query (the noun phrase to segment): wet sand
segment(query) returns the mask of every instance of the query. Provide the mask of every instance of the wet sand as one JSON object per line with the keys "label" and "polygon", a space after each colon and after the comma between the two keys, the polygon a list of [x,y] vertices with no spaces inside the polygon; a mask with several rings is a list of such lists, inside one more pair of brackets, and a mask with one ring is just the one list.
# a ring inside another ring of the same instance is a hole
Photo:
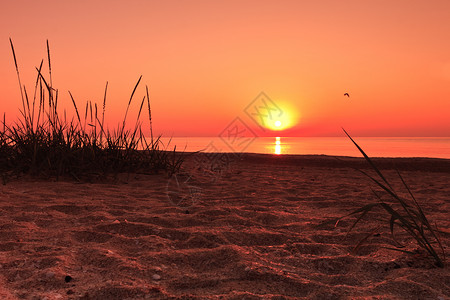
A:
{"label": "wet sand", "polygon": [[[335,227],[336,219],[363,205],[377,200],[370,188],[378,189],[370,180],[353,168],[367,167],[363,159],[320,156],[296,156],[276,157],[271,155],[215,156],[197,154],[189,157],[180,174],[169,179],[166,175],[125,174],[88,183],[23,178],[12,180],[0,186],[0,299],[450,299],[450,269],[435,267],[432,260],[419,251],[414,255],[382,248],[393,245],[386,216],[383,223],[373,220],[381,214],[372,214],[346,235],[355,218],[344,219]],[[385,174],[402,194],[407,195],[393,166],[400,170],[405,180],[431,220],[438,224],[447,256],[450,243],[450,161],[410,158],[378,160]],[[351,252],[357,242],[380,224],[385,225],[374,233],[356,253]],[[400,240],[405,241],[407,250],[417,251],[417,244],[398,231]]]}

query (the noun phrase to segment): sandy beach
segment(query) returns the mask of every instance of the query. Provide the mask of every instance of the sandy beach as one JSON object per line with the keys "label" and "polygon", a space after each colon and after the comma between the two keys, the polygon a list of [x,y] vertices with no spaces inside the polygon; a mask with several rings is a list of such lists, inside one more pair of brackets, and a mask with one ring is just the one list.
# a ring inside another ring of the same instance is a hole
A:
{"label": "sandy beach", "polygon": [[[166,175],[122,174],[118,177],[81,183],[71,180],[48,180],[29,178],[13,179],[0,187],[0,299],[357,299],[450,299],[450,269],[434,267],[433,261],[418,250],[416,256],[382,248],[392,245],[387,217],[383,222],[375,220],[379,213],[366,218],[346,235],[355,218],[344,219],[336,226],[334,220],[376,199],[370,188],[377,189],[371,181],[353,167],[366,167],[365,160],[358,158],[336,158],[325,156],[287,156],[255,155],[212,157],[197,154],[188,158],[180,174],[169,179]],[[393,167],[397,167],[431,220],[438,224],[447,257],[450,253],[450,163],[447,159],[378,159],[384,172],[401,194],[407,195]],[[383,223],[356,253],[351,252],[359,240]],[[398,238],[407,243],[406,250],[416,251],[419,247],[398,230]],[[221,163],[211,169],[208,160]]]}

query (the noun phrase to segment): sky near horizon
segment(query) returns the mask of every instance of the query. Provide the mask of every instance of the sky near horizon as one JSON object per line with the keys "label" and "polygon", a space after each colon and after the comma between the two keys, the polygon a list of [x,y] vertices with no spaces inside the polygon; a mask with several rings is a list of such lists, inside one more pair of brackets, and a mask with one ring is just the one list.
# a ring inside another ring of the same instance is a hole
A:
{"label": "sky near horizon", "polygon": [[[354,136],[450,136],[450,0],[348,1],[286,1],[205,1],[112,1],[18,1],[0,1],[0,113],[5,112],[7,122],[18,118],[21,101],[9,40],[13,41],[22,80],[29,92],[33,90],[36,73],[35,67],[46,57],[46,39],[50,44],[53,84],[58,89],[60,106],[73,114],[69,89],[81,108],[88,99],[101,105],[106,81],[109,83],[106,107],[106,123],[113,128],[122,120],[130,95],[139,76],[143,76],[135,101],[137,107],[148,84],[152,108],[154,133],[166,136],[217,136],[237,119],[260,135],[303,136],[343,136],[341,126]],[[262,91],[283,112],[282,131],[261,130],[253,121],[247,109],[257,102]]]}

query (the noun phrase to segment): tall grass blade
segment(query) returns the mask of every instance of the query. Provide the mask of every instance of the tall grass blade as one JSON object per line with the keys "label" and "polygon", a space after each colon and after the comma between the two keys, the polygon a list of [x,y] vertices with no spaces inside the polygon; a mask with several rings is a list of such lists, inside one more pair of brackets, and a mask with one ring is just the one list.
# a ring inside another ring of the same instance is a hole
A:
{"label": "tall grass blade", "polygon": [[74,106],[77,117],[80,127],[81,127],[81,121],[79,113],[77,107],[76,103],[70,91],[68,91],[69,94],[72,101],[73,106]]}
{"label": "tall grass blade", "polygon": [[[361,214],[353,224],[349,231],[371,210],[379,205],[388,215],[388,222],[390,231],[394,242],[398,244],[397,248],[406,246],[398,241],[395,236],[394,231],[395,225],[402,229],[407,233],[417,242],[418,246],[424,249],[435,261],[437,266],[444,267],[445,257],[445,252],[439,237],[439,232],[431,226],[421,207],[403,178],[397,170],[397,173],[412,200],[412,204],[407,203],[407,200],[397,195],[397,194],[378,168],[362,149],[343,128],[345,133],[362,154],[368,163],[381,179],[380,181],[361,170],[360,171],[368,177],[392,197],[393,203],[399,205],[401,209],[396,209],[391,205],[383,201],[379,195],[374,191],[375,195],[381,202],[372,203],[364,206],[339,219],[337,223],[343,218],[356,214]],[[438,254],[433,244],[437,244],[443,254]],[[355,249],[359,248],[361,244],[367,240],[367,237],[360,241]],[[406,250],[394,249],[402,252],[409,253]],[[390,249],[395,248],[384,247]]]}
{"label": "tall grass blade", "polygon": [[386,179],[381,173],[369,157],[363,150],[343,128],[342,128],[345,133],[357,148],[362,154],[366,160],[372,167],[377,173],[380,177],[392,191],[392,188],[389,183]]}
{"label": "tall grass blade", "polygon": [[48,40],[46,40],[47,50],[48,63],[49,73],[50,86],[52,87],[53,86],[52,83],[52,71],[51,64],[50,53],[50,49]]}
{"label": "tall grass blade", "polygon": [[32,129],[33,129],[35,113],[35,103],[37,94],[37,90],[39,85],[39,74],[41,71],[43,63],[43,61],[42,59],[38,69],[38,74],[36,77],[36,81],[34,89],[33,99],[32,108],[32,121],[31,119]]}
{"label": "tall grass blade", "polygon": [[25,104],[22,87],[17,61],[15,52],[12,40],[10,37],[9,39],[12,51],[15,67],[17,75],[19,86],[21,97],[23,109],[25,112]]}
{"label": "tall grass blade", "polygon": [[122,130],[122,134],[125,127],[126,120],[129,108],[131,104],[133,97],[140,82],[142,78],[142,75],[141,75],[138,80],[132,92],[129,100],[128,103],[125,114],[123,122]]}
{"label": "tall grass blade", "polygon": [[151,140],[152,146],[153,144],[153,137],[152,122],[152,118],[150,102],[149,97],[148,86],[146,85],[147,104],[148,104],[149,121],[150,128]]}
{"label": "tall grass blade", "polygon": [[103,130],[104,118],[106,106],[107,91],[108,85],[108,80],[106,83],[104,94],[103,104],[102,111],[102,119],[100,123],[99,121],[102,131],[101,129],[100,136],[100,143],[102,143],[103,134],[104,132]]}

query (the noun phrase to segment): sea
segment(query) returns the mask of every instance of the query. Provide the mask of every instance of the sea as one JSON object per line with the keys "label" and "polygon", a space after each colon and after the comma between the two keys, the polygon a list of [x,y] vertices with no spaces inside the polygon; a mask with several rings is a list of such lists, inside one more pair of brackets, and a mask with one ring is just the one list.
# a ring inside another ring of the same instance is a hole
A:
{"label": "sea", "polygon": [[[283,137],[278,137],[170,137],[161,137],[162,147],[168,150],[173,150],[176,145],[176,151],[194,152],[198,151],[207,152],[236,152],[270,154],[282,155],[286,154],[295,155],[322,155],[341,156],[362,157],[362,155],[349,138],[345,137]],[[354,137],[355,142],[364,150],[369,157],[417,157],[440,158],[450,159],[450,137]]]}

